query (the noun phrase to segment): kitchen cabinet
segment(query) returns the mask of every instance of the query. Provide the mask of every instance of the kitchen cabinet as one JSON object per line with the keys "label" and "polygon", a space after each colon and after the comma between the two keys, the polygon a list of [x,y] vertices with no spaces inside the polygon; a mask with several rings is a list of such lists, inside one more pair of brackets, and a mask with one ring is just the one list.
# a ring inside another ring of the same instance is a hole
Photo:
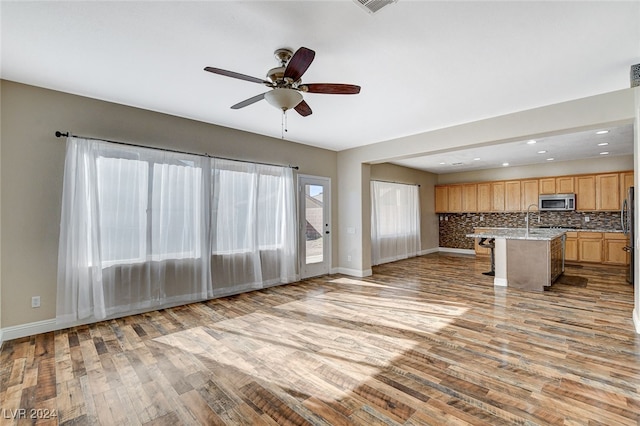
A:
{"label": "kitchen cabinet", "polygon": [[435,209],[436,213],[443,213],[448,211],[448,186],[435,186]]}
{"label": "kitchen cabinet", "polygon": [[601,174],[595,175],[596,191],[596,210],[619,210],[621,205],[620,202],[619,173],[611,173],[609,174]]}
{"label": "kitchen cabinet", "polygon": [[501,182],[491,182],[491,193],[492,201],[491,206],[492,211],[499,211],[497,212],[505,211],[505,186],[504,182],[500,181]]}
{"label": "kitchen cabinet", "polygon": [[634,172],[621,172],[620,175],[620,203],[627,198],[628,189],[634,185]]}
{"label": "kitchen cabinet", "polygon": [[507,181],[504,183],[505,191],[505,211],[521,211],[521,184],[519,180],[517,181]]}
{"label": "kitchen cabinet", "polygon": [[462,185],[449,185],[448,188],[448,212],[462,212]]}
{"label": "kitchen cabinet", "polygon": [[550,178],[543,178],[539,179],[539,194],[556,194],[556,178],[552,177],[548,177]]}
{"label": "kitchen cabinet", "polygon": [[574,176],[563,176],[555,178],[556,183],[555,185],[556,189],[556,193],[563,194],[571,193],[575,193]]}
{"label": "kitchen cabinet", "polygon": [[532,204],[536,206],[531,208],[532,211],[538,211],[539,182],[537,179],[531,179],[527,180],[521,180],[521,210],[527,210],[528,206]]}
{"label": "kitchen cabinet", "polygon": [[576,209],[584,211],[594,211],[596,208],[596,189],[595,176],[593,175],[575,176],[576,202]]}
{"label": "kitchen cabinet", "polygon": [[578,241],[577,232],[570,231],[566,233],[565,250],[565,261],[578,261]]}
{"label": "kitchen cabinet", "polygon": [[578,261],[585,262],[602,263],[603,259],[603,233],[597,232],[578,232]]}
{"label": "kitchen cabinet", "polygon": [[477,212],[490,212],[492,209],[492,202],[491,183],[477,183]]}
{"label": "kitchen cabinet", "polygon": [[559,177],[555,177],[539,178],[539,194],[556,194],[575,193],[574,180],[574,176],[563,176]]}
{"label": "kitchen cabinet", "polygon": [[628,253],[622,249],[629,244],[628,240],[628,236],[622,233],[604,233],[604,256],[603,263],[617,265],[628,265],[630,261]]}
{"label": "kitchen cabinet", "polygon": [[[489,256],[490,254],[490,249],[488,248],[483,247],[479,246],[479,243],[480,239],[478,238],[474,238],[474,243],[475,255],[478,256]],[[481,233],[485,232],[490,228],[475,228],[474,233]]]}
{"label": "kitchen cabinet", "polygon": [[462,212],[475,212],[478,210],[477,205],[477,184],[463,184],[462,187]]}

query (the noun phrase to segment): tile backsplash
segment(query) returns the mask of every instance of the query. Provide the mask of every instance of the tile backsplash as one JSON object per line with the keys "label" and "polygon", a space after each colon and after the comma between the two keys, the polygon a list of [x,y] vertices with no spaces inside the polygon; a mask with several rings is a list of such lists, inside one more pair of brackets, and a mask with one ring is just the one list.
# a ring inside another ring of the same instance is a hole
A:
{"label": "tile backsplash", "polygon": [[[439,214],[439,246],[449,248],[474,249],[474,240],[465,236],[469,233],[473,233],[475,227],[508,227],[521,228],[526,227],[525,212],[513,212],[511,213],[455,213]],[[531,226],[544,225],[575,227],[583,229],[602,230],[621,230],[620,212],[563,212],[556,212],[534,212],[530,212]]]}

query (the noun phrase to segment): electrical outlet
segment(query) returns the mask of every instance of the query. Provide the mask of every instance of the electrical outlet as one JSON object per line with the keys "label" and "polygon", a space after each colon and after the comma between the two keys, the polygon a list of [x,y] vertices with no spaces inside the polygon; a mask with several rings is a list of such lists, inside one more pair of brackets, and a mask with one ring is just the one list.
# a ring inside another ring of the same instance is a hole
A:
{"label": "electrical outlet", "polygon": [[34,296],[32,297],[31,306],[33,308],[39,308],[40,306],[40,296]]}
{"label": "electrical outlet", "polygon": [[484,221],[484,216],[480,216],[480,221]]}
{"label": "electrical outlet", "polygon": [[347,257],[347,261],[350,262],[351,262],[351,255],[348,255]]}
{"label": "electrical outlet", "polygon": [[588,223],[590,221],[590,217],[589,216],[585,216],[584,220]]}

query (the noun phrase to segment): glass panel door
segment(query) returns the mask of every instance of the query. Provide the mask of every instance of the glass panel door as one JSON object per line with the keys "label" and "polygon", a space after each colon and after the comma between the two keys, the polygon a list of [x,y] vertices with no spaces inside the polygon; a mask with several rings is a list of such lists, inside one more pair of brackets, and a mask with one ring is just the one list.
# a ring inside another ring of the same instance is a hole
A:
{"label": "glass panel door", "polygon": [[327,274],[330,270],[330,222],[329,218],[330,190],[330,182],[328,178],[301,175],[298,177],[299,187],[300,225],[300,264],[302,278]]}

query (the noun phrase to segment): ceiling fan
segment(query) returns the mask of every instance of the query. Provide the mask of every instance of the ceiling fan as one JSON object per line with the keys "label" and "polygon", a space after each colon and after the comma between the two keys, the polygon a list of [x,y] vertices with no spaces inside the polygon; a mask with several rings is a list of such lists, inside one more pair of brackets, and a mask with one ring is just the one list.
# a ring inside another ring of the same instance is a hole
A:
{"label": "ceiling fan", "polygon": [[303,98],[302,92],[325,94],[359,94],[360,86],[348,84],[320,83],[303,84],[301,78],[311,64],[315,56],[315,51],[301,46],[294,54],[292,50],[285,48],[277,49],[274,53],[276,59],[280,62],[280,66],[270,69],[267,73],[266,80],[214,67],[205,67],[203,70],[221,75],[261,84],[271,88],[271,90],[255,96],[233,105],[230,109],[239,109],[264,99],[272,105],[285,112],[293,107],[302,117],[312,114],[312,110]]}

